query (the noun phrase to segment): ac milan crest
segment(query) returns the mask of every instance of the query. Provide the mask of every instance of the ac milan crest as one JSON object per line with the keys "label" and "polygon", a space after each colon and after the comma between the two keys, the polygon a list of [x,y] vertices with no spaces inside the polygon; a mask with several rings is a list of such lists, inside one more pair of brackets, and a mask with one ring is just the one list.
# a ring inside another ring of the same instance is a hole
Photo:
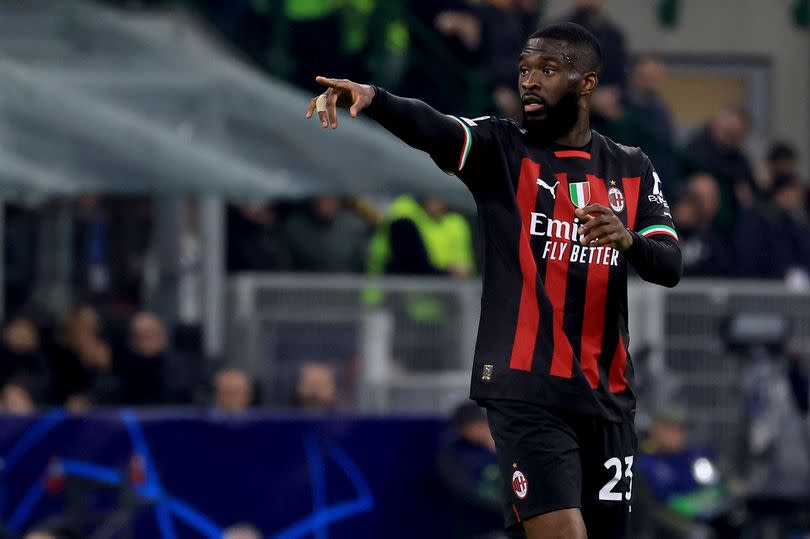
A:
{"label": "ac milan crest", "polygon": [[527,480],[524,475],[520,470],[515,470],[512,477],[512,486],[514,491],[516,495],[519,499],[523,499],[527,496],[528,490],[528,484]]}
{"label": "ac milan crest", "polygon": [[625,206],[625,201],[623,193],[619,189],[615,187],[611,187],[608,193],[608,198],[610,206],[615,212],[622,212]]}

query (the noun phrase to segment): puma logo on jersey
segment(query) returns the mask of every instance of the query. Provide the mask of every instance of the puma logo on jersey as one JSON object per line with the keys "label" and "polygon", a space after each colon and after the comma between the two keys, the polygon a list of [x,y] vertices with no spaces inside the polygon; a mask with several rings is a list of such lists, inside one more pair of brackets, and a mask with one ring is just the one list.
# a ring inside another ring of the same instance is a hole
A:
{"label": "puma logo on jersey", "polygon": [[556,199],[556,188],[559,184],[559,180],[553,186],[548,184],[540,178],[537,178],[537,184],[541,187],[549,191],[553,199]]}

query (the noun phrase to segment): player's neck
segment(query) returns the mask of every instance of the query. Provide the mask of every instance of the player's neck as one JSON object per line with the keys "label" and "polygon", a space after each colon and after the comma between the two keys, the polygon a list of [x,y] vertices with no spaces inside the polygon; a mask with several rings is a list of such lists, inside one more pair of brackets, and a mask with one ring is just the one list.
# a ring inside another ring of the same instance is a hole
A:
{"label": "player's neck", "polygon": [[588,116],[583,114],[580,118],[571,130],[570,130],[564,135],[553,142],[564,146],[575,147],[583,147],[589,143],[592,135]]}

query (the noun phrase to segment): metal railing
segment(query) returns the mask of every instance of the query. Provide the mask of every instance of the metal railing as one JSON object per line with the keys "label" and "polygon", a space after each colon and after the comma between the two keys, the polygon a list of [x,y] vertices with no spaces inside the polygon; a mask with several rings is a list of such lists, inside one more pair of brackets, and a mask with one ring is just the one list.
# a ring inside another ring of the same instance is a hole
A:
{"label": "metal railing", "polygon": [[[384,278],[372,280],[362,276],[332,275],[241,275],[231,281],[229,291],[228,351],[231,359],[243,361],[260,379],[266,395],[274,402],[284,403],[302,361],[324,360],[338,367],[342,386],[350,388],[348,403],[366,411],[446,411],[466,396],[480,309],[480,282],[432,278]],[[810,341],[810,293],[797,293],[778,283],[739,281],[686,281],[671,290],[634,280],[629,287],[630,345],[638,373],[639,417],[643,427],[646,413],[660,405],[675,403],[687,412],[698,436],[722,452],[732,452],[742,434],[744,359],[725,345],[722,328],[730,316],[739,312],[780,313],[792,321],[793,341],[804,349]],[[412,303],[426,300],[439,306],[430,318],[413,317]],[[383,297],[375,303],[367,301],[369,289]]]}

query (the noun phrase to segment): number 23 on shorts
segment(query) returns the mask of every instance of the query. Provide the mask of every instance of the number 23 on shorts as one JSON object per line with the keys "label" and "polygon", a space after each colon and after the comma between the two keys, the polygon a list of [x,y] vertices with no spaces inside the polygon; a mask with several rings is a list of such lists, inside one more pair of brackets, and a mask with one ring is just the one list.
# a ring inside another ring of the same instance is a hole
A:
{"label": "number 23 on shorts", "polygon": [[[604,462],[604,468],[614,471],[614,476],[599,490],[599,499],[606,501],[622,501],[623,497],[627,500],[630,500],[632,495],[632,487],[633,475],[632,468],[634,456],[628,456],[624,458],[624,464],[619,457],[613,457]],[[627,492],[622,492],[616,488],[623,476],[628,478],[627,488]]]}

